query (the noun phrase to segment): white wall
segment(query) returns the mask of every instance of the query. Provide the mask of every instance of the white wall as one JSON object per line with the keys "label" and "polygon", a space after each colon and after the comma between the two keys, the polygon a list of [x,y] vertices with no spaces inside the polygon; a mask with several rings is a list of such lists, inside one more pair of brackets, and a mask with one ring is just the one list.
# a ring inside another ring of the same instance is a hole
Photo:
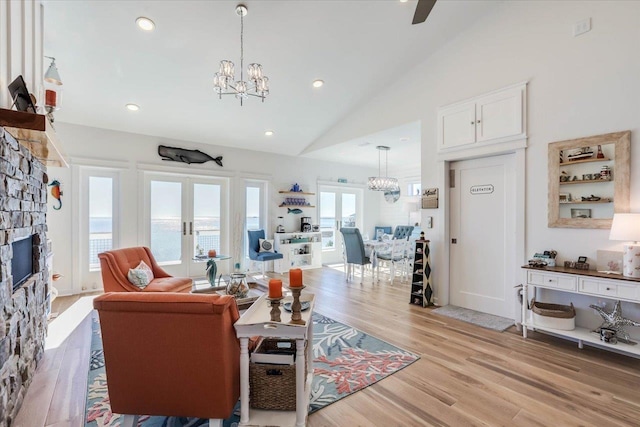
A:
{"label": "white wall", "polygon": [[[269,220],[268,234],[274,232],[278,216],[284,216],[287,231],[299,230],[299,215],[287,215],[286,209],[276,206],[283,200],[276,192],[289,189],[296,181],[305,191],[316,192],[318,182],[337,182],[338,177],[347,178],[349,183],[362,186],[375,169],[370,168],[347,166],[343,164],[209,145],[180,141],[61,123],[56,123],[57,133],[72,164],[72,169],[50,167],[48,171],[50,180],[57,179],[62,183],[63,197],[63,209],[56,211],[51,208],[56,202],[49,197],[48,225],[55,255],[54,271],[65,276],[55,283],[61,294],[79,292],[83,286],[92,287],[79,282],[79,274],[74,269],[73,256],[78,253],[78,243],[71,238],[78,227],[72,205],[86,195],[80,194],[74,179],[73,168],[78,166],[103,165],[115,165],[121,168],[121,209],[122,215],[120,247],[142,245],[138,238],[139,202],[139,175],[141,170],[156,169],[166,171],[191,170],[198,175],[224,176],[231,178],[230,199],[232,220],[243,204],[244,194],[241,187],[243,178],[260,178],[270,181]],[[222,154],[224,167],[220,167],[212,162],[189,166],[183,163],[162,161],[157,153],[157,148],[160,144],[190,149],[199,149],[215,157]],[[365,228],[372,228],[378,220],[379,201],[376,193],[365,191],[364,204]],[[311,216],[317,221],[316,209],[304,210],[304,216]],[[311,201],[317,206],[317,198]]]}
{"label": "white wall", "polygon": [[[528,79],[528,147],[526,154],[526,256],[545,249],[557,249],[560,262],[585,255],[595,264],[597,249],[622,250],[622,244],[608,240],[608,230],[547,228],[547,146],[550,142],[630,129],[632,133],[632,146],[637,147],[640,140],[640,56],[637,49],[640,36],[640,2],[586,1],[547,2],[531,1],[506,1],[423,63],[398,80],[398,83],[349,116],[315,143],[320,146],[326,141],[343,142],[364,133],[372,133],[417,119],[421,120],[422,138],[422,187],[438,186],[442,193],[444,183],[439,179],[444,164],[436,162],[436,116],[438,107]],[[437,296],[448,262],[442,255],[446,247],[441,209],[422,212],[422,216],[435,215],[433,230],[424,230],[432,243],[433,274]],[[640,213],[640,150],[632,148],[631,173],[631,211]],[[592,31],[577,37],[572,36],[572,24],[589,16],[592,20]],[[594,322],[589,309],[579,312],[579,317],[588,317],[587,322]]]}
{"label": "white wall", "polygon": [[30,92],[37,96],[42,84],[43,50],[42,28],[43,22],[42,16],[43,8],[39,0],[12,0],[10,1],[0,1],[0,107],[9,108],[12,102],[7,87],[18,75],[22,75]]}

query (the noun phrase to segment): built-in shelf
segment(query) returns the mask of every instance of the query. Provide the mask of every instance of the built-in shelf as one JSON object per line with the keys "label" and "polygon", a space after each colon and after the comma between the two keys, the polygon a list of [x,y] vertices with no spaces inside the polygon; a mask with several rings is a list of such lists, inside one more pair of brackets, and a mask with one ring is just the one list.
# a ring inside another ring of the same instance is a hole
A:
{"label": "built-in shelf", "polygon": [[602,162],[609,161],[612,159],[608,158],[589,158],[587,159],[571,161],[570,160],[559,163],[560,167],[568,165],[593,162]]}
{"label": "built-in shelf", "polygon": [[607,198],[595,201],[576,201],[560,202],[561,205],[568,204],[596,204],[607,203],[611,203],[614,201],[611,199]]}
{"label": "built-in shelf", "polygon": [[45,115],[24,112],[5,109],[0,109],[0,125],[21,144],[30,150],[33,156],[34,156],[48,166],[67,167],[69,166],[62,152],[60,142],[51,123]]}
{"label": "built-in shelf", "polygon": [[560,181],[560,185],[578,184],[593,183],[601,183],[612,182],[612,179],[597,179],[593,180],[586,180],[566,181]]}
{"label": "built-in shelf", "polygon": [[301,207],[308,208],[313,208],[317,207],[313,205],[295,204],[280,204],[279,207],[294,207],[303,208]]}
{"label": "built-in shelf", "polygon": [[305,192],[301,192],[283,191],[282,190],[278,192],[281,194],[285,194],[300,195],[315,195],[315,193]]}

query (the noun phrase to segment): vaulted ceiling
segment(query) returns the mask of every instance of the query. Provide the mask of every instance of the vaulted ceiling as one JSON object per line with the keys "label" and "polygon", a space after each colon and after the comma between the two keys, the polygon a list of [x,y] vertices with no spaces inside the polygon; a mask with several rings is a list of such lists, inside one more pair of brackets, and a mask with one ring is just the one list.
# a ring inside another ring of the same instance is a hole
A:
{"label": "vaulted ceiling", "polygon": [[[416,2],[384,1],[246,1],[249,12],[245,18],[244,47],[245,64],[259,62],[270,79],[271,93],[264,103],[255,98],[246,100],[243,107],[232,95],[219,100],[213,89],[213,76],[223,58],[233,60],[238,75],[240,58],[240,20],[235,11],[236,1],[75,1],[45,0],[45,55],[54,56],[64,85],[63,108],[55,114],[58,121],[189,141],[293,155],[297,155],[350,112],[403,77],[406,71],[419,63],[494,7],[496,2],[439,0],[425,24],[411,25]],[[400,139],[400,133],[411,133],[409,144],[419,144],[419,125],[413,124],[411,130],[401,127],[399,132],[390,131],[373,138],[373,145],[385,144],[384,138]],[[378,152],[370,148],[358,158],[358,163],[378,166]],[[143,32],[134,22],[140,16],[148,17],[156,23],[155,31]],[[125,108],[126,103],[139,104],[140,110],[132,113]],[[323,79],[326,85],[318,89],[311,87],[314,79]],[[364,141],[334,141],[348,148]],[[332,157],[330,151],[320,150],[317,158]],[[265,130],[274,130],[274,136],[266,137]]]}

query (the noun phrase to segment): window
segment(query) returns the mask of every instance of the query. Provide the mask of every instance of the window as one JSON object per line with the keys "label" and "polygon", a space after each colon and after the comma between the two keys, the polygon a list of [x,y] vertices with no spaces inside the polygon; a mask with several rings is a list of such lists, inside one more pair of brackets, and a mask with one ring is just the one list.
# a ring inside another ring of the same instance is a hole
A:
{"label": "window", "polygon": [[408,184],[407,195],[410,196],[420,196],[421,194],[421,183],[419,182],[411,182]]}
{"label": "window", "polygon": [[100,265],[98,257],[98,253],[113,249],[113,235],[114,227],[113,204],[113,178],[102,176],[89,176],[89,207],[89,266],[90,270],[99,269]]}
{"label": "window", "polygon": [[243,234],[244,246],[244,257],[248,259],[248,237],[247,230],[265,229],[266,233],[266,225],[267,221],[266,216],[265,200],[266,194],[266,181],[247,180],[245,183],[245,217]]}

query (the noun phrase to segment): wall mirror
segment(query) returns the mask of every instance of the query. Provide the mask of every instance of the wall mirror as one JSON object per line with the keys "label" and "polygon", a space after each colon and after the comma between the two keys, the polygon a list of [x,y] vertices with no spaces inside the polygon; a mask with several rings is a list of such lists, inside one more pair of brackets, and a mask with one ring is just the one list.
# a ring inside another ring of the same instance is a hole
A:
{"label": "wall mirror", "polygon": [[550,143],[548,147],[548,226],[563,228],[587,228],[610,229],[613,213],[629,212],[630,139],[631,131],[620,132]]}

